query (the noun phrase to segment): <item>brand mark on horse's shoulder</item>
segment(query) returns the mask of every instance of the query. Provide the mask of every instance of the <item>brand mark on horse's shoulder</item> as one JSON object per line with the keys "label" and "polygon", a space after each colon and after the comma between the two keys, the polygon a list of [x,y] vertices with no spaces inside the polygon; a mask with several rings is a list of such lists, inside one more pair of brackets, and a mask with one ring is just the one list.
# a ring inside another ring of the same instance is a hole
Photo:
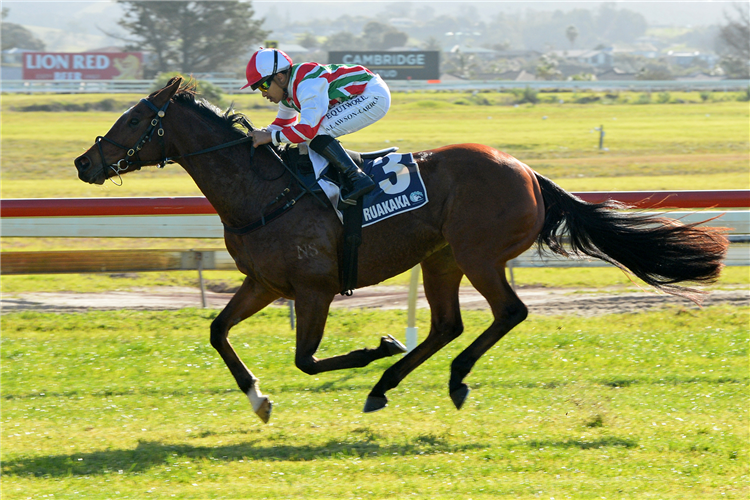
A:
{"label": "brand mark on horse's shoulder", "polygon": [[313,243],[310,244],[298,245],[296,247],[299,261],[305,258],[307,258],[316,256],[320,253]]}

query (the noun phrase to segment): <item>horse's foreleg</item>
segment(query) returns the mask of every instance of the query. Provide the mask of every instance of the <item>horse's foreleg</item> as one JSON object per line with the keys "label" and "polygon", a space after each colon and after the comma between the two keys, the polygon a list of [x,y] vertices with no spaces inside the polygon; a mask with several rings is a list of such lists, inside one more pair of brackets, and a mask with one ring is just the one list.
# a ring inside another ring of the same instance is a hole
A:
{"label": "horse's foreleg", "polygon": [[443,347],[456,338],[463,332],[459,301],[459,288],[463,273],[457,266],[449,246],[431,256],[422,263],[423,279],[425,294],[431,308],[431,327],[427,338],[403,358],[387,369],[369,394],[364,407],[364,412],[372,412],[384,408],[387,403],[386,392],[394,388],[410,373]]}
{"label": "horse's foreleg", "polygon": [[467,270],[466,274],[476,289],[483,295],[490,305],[495,321],[473,343],[454,359],[451,366],[451,374],[449,384],[449,390],[450,396],[456,408],[460,409],[469,393],[469,387],[462,381],[469,373],[478,359],[507,333],[527,317],[528,309],[512,289],[506,280],[504,267],[498,269],[488,266],[480,272]]}
{"label": "horse's foreleg", "polygon": [[240,288],[222,311],[211,324],[211,344],[219,353],[235,379],[240,389],[247,395],[255,412],[265,423],[269,420],[272,406],[271,402],[267,396],[262,395],[258,386],[258,380],[242,362],[228,340],[229,329],[257,312],[279,297],[247,277]]}
{"label": "horse's foreleg", "polygon": [[303,292],[297,291],[295,306],[297,321],[296,354],[295,359],[296,366],[303,372],[311,375],[322,372],[366,366],[373,361],[385,357],[406,352],[405,346],[389,335],[381,338],[380,346],[371,350],[367,348],[355,350],[346,354],[322,359],[318,359],[314,355],[318,348],[322,339],[332,296],[318,292]]}

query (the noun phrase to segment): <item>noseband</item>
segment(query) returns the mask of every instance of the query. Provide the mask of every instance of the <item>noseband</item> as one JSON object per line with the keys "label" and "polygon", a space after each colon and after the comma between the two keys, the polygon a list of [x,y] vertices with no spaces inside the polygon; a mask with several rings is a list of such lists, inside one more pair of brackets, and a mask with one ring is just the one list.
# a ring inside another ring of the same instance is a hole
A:
{"label": "noseband", "polygon": [[[139,156],[139,151],[144,147],[147,142],[150,142],[155,132],[160,139],[162,150],[161,156],[163,159],[157,163],[158,168],[163,168],[166,163],[165,144],[163,139],[164,133],[162,123],[166,110],[170,103],[169,99],[162,108],[158,108],[148,99],[144,98],[139,101],[145,104],[157,114],[151,121],[148,128],[136,142],[134,146],[129,148],[118,143],[106,137],[100,136],[96,137],[95,142],[98,148],[102,164],[103,172],[109,169],[113,170],[120,180],[119,185],[110,176],[109,178],[115,185],[122,186],[122,178],[120,174],[128,170],[135,165],[134,170],[138,170],[144,165]],[[102,139],[119,148],[126,151],[126,157],[121,159],[115,163],[107,165],[104,155],[102,145]]]}

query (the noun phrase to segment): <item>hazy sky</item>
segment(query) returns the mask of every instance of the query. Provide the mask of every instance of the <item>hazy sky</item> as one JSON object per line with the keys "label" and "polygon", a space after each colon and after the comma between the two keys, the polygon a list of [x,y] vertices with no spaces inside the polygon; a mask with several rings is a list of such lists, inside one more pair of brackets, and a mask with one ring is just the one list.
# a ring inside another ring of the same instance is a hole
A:
{"label": "hazy sky", "polygon": [[[493,15],[499,12],[522,12],[529,9],[540,10],[570,10],[574,8],[598,8],[602,1],[577,2],[559,1],[505,2],[501,1],[464,2],[432,0],[413,0],[406,2],[334,0],[325,2],[306,0],[255,0],[253,4],[257,13],[262,17],[295,21],[325,17],[336,18],[343,14],[356,14],[374,15],[381,14],[404,5],[420,6],[429,5],[438,14],[455,14],[463,12],[467,4],[474,4],[482,14]],[[89,34],[98,33],[97,26],[113,26],[121,14],[121,8],[113,1],[28,0],[18,1],[2,1],[2,6],[10,9],[8,21],[20,24],[34,25],[51,28],[76,29]],[[713,1],[691,2],[687,1],[660,1],[650,2],[621,0],[613,3],[619,7],[637,11],[644,15],[650,24],[671,25],[703,25],[721,23],[724,19],[724,11],[731,11],[733,2]]]}

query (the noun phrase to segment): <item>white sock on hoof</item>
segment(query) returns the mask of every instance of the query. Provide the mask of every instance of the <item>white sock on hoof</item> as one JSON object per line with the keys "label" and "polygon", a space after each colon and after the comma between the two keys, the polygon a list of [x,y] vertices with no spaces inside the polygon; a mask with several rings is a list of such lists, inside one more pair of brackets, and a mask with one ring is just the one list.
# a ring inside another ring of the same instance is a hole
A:
{"label": "white sock on hoof", "polygon": [[267,398],[259,391],[257,382],[249,390],[246,394],[251,404],[253,409],[256,413]]}

